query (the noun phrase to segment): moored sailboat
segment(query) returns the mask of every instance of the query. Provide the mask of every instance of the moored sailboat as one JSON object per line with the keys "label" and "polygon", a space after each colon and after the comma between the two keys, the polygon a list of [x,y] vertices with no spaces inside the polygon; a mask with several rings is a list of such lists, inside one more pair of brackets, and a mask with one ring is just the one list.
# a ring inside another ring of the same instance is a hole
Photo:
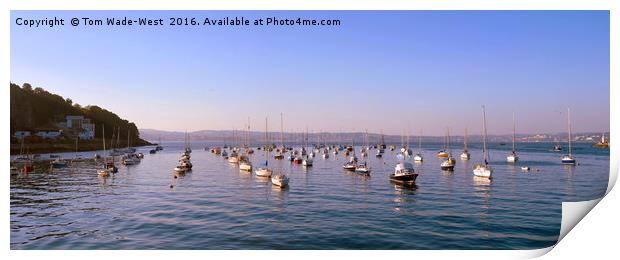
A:
{"label": "moored sailboat", "polygon": [[513,112],[513,130],[512,145],[512,149],[511,153],[507,156],[507,162],[513,163],[518,161],[519,158],[516,153],[515,146],[516,135],[515,116]]}
{"label": "moored sailboat", "polygon": [[574,156],[572,154],[572,140],[571,125],[570,112],[570,108],[568,108],[567,110],[568,116],[567,114],[568,126],[568,154],[563,156],[562,155],[561,161],[563,164],[567,164],[572,165],[576,164],[576,160]]}
{"label": "moored sailboat", "polygon": [[488,178],[492,178],[493,168],[489,165],[488,160],[489,162],[489,153],[487,147],[487,138],[486,121],[486,117],[485,108],[486,107],[482,106],[483,114],[483,158],[484,162],[483,163],[475,164],[473,168],[473,173],[475,176]]}

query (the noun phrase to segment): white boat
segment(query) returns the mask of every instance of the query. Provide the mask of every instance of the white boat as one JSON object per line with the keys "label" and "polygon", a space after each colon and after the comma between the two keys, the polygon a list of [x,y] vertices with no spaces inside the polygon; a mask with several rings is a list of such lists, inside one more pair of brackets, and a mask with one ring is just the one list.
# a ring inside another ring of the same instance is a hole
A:
{"label": "white boat", "polygon": [[441,169],[447,171],[453,171],[454,169],[455,164],[455,160],[451,157],[449,157],[449,158],[443,161],[440,165]]}
{"label": "white boat", "polygon": [[528,166],[521,166],[521,170],[525,172],[530,171],[530,167]]}
{"label": "white boat", "polygon": [[[107,162],[107,158],[104,157],[104,161],[102,166],[103,167],[97,170],[97,175],[101,177],[105,177],[109,176],[112,172],[112,171],[108,166]],[[105,141],[105,127],[106,126],[102,125],[102,133],[103,147],[104,155],[106,150]]]}
{"label": "white boat", "polygon": [[98,169],[97,172],[98,176],[105,177],[109,176],[111,172],[111,170],[106,168],[101,168],[103,169]]}
{"label": "white boat", "polygon": [[576,160],[574,156],[572,154],[572,136],[571,127],[570,112],[570,108],[567,109],[568,116],[567,114],[568,122],[568,154],[561,157],[561,160],[562,164],[576,165]]}
{"label": "white boat", "polygon": [[487,164],[475,164],[473,168],[473,173],[475,176],[487,178],[492,178],[492,176],[493,170],[491,166]]}
{"label": "white boat", "polygon": [[271,181],[273,185],[284,188],[284,187],[288,186],[289,180],[289,178],[284,174],[279,174],[272,176]]}
{"label": "white boat", "polygon": [[322,156],[324,159],[328,159],[329,157],[329,153],[323,153]]}
{"label": "white boat", "polygon": [[345,170],[349,170],[353,171],[355,170],[357,166],[355,162],[348,162],[344,164],[343,167]]}
{"label": "white boat", "polygon": [[235,164],[239,163],[239,159],[236,153],[232,154],[227,158],[229,159],[227,159],[229,163]]}
{"label": "white boat", "polygon": [[248,161],[243,161],[239,163],[239,169],[242,171],[247,171],[251,172],[252,170],[252,164]]}
{"label": "white boat", "polygon": [[266,167],[260,167],[255,170],[255,172],[256,176],[261,177],[268,177],[272,176],[272,170]]}
{"label": "white boat", "polygon": [[305,166],[312,166],[313,164],[313,159],[309,157],[304,159],[303,158],[302,165]]}
{"label": "white boat", "polygon": [[507,162],[512,163],[517,162],[519,158],[516,153],[515,146],[516,135],[515,116],[513,112],[513,132],[512,145],[512,149],[511,153],[507,156]]}
{"label": "white boat", "polygon": [[488,163],[489,159],[489,155],[487,147],[487,142],[486,117],[485,108],[486,107],[482,106],[483,114],[483,154],[484,162],[479,164],[475,164],[473,168],[473,173],[475,176],[487,178],[492,178],[493,169],[492,168]]}
{"label": "white boat", "polygon": [[364,164],[360,164],[355,167],[355,172],[361,174],[367,175],[370,174],[371,170],[369,166],[368,166],[366,162],[362,163]]}
{"label": "white boat", "polygon": [[510,152],[512,153],[507,156],[507,162],[512,163],[517,162],[519,157],[517,156],[515,152]]}
{"label": "white boat", "polygon": [[185,168],[182,166],[177,166],[172,170],[176,173],[184,173],[186,172],[186,168]]}
{"label": "white boat", "polygon": [[419,174],[415,172],[412,164],[408,162],[399,162],[395,167],[394,173],[389,176],[390,180],[394,182],[405,184],[409,185],[414,184]]}
{"label": "white boat", "polygon": [[450,139],[449,128],[447,128],[446,133],[446,142],[447,146],[446,146],[449,151],[449,155],[446,160],[442,161],[442,162],[440,165],[441,169],[445,171],[453,171],[456,163],[454,159],[450,154],[452,154],[452,152],[450,148]]}

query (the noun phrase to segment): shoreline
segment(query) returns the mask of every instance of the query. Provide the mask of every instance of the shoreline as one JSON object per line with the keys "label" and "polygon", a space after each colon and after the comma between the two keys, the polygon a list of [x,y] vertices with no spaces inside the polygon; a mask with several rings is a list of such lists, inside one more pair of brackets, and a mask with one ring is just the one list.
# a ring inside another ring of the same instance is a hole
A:
{"label": "shoreline", "polygon": [[[25,153],[30,154],[57,153],[76,152],[75,143],[73,142],[51,142],[29,143],[25,143],[24,146]],[[96,139],[92,140],[79,142],[77,152],[83,152],[103,150],[102,143],[102,139]],[[10,143],[10,154],[11,156],[20,154],[20,143]],[[144,140],[136,140],[134,145],[131,147],[139,147],[150,146],[157,145]],[[124,145],[122,142],[117,146],[123,148],[127,147],[126,141]],[[105,148],[110,149],[109,146]]]}

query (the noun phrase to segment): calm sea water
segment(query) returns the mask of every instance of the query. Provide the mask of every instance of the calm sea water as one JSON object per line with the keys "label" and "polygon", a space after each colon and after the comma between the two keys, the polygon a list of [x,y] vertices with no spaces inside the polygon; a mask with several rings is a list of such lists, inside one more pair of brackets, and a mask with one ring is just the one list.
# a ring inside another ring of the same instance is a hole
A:
{"label": "calm sea water", "polygon": [[[368,178],[344,171],[341,166],[346,160],[342,153],[329,159],[315,158],[313,167],[307,169],[289,162],[271,160],[271,167],[288,173],[291,187],[283,190],[273,187],[269,181],[241,171],[223,159],[202,149],[206,144],[194,143],[192,157],[194,171],[174,180],[172,170],[179,158],[182,143],[164,143],[165,150],[151,156],[146,148],[138,150],[146,154],[141,164],[126,167],[121,165],[117,174],[107,178],[99,178],[90,162],[52,172],[13,176],[10,183],[10,207],[11,249],[531,249],[551,246],[558,238],[561,219],[561,202],[588,200],[604,196],[609,176],[609,151],[591,148],[589,144],[576,144],[574,151],[580,165],[566,166],[560,164],[560,154],[548,151],[552,144],[518,144],[520,160],[515,166],[504,162],[510,146],[491,145],[491,162],[495,169],[493,181],[472,176],[472,164],[478,162],[481,156],[479,145],[471,144],[472,160],[466,163],[457,158],[462,148],[453,148],[458,162],[454,172],[442,172],[435,154],[440,144],[424,144],[425,162],[415,166],[420,173],[415,189],[391,184],[388,179],[397,160],[394,152],[387,151],[382,159],[375,158],[375,149],[368,159],[373,174]],[[251,158],[256,167],[264,159],[264,153],[257,151]],[[532,166],[531,172],[521,172],[520,165]]]}

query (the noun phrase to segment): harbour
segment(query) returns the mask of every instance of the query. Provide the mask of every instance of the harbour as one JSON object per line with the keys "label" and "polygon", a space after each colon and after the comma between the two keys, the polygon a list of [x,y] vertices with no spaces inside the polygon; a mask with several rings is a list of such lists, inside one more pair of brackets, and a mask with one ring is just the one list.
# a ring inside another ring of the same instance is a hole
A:
{"label": "harbour", "polygon": [[[87,161],[51,171],[11,175],[11,249],[441,249],[531,249],[554,245],[559,233],[562,201],[579,201],[601,197],[606,190],[609,172],[609,150],[594,149],[588,144],[575,144],[573,148],[579,159],[579,165],[562,165],[559,160],[560,154],[548,150],[554,143],[519,144],[519,162],[514,164],[504,161],[511,148],[494,143],[488,144],[495,176],[491,179],[473,176],[471,170],[474,162],[482,156],[480,143],[467,144],[473,160],[457,160],[454,171],[442,171],[439,166],[441,160],[434,156],[443,143],[423,143],[421,153],[426,156],[424,162],[416,164],[411,156],[404,160],[411,162],[419,175],[414,186],[402,185],[390,181],[388,176],[394,173],[398,151],[386,150],[383,157],[368,156],[367,161],[373,173],[366,176],[342,169],[342,164],[349,160],[343,153],[326,158],[316,157],[311,168],[285,160],[272,160],[271,167],[285,172],[291,180],[287,188],[275,187],[268,178],[261,178],[250,172],[240,171],[238,166],[203,148],[221,146],[222,142],[192,143],[192,171],[176,178],[172,168],[186,147],[186,142],[162,142],[163,150],[148,155],[148,147],[138,148],[136,152],[146,154],[140,163],[118,167],[118,172],[108,177],[99,177],[95,172],[98,163]],[[263,152],[256,152],[248,158],[257,166],[266,159]],[[82,153],[86,159],[101,152]],[[522,171],[521,165],[532,167],[529,171]],[[297,148],[301,144],[286,144]],[[463,148],[455,144],[454,151]]]}

